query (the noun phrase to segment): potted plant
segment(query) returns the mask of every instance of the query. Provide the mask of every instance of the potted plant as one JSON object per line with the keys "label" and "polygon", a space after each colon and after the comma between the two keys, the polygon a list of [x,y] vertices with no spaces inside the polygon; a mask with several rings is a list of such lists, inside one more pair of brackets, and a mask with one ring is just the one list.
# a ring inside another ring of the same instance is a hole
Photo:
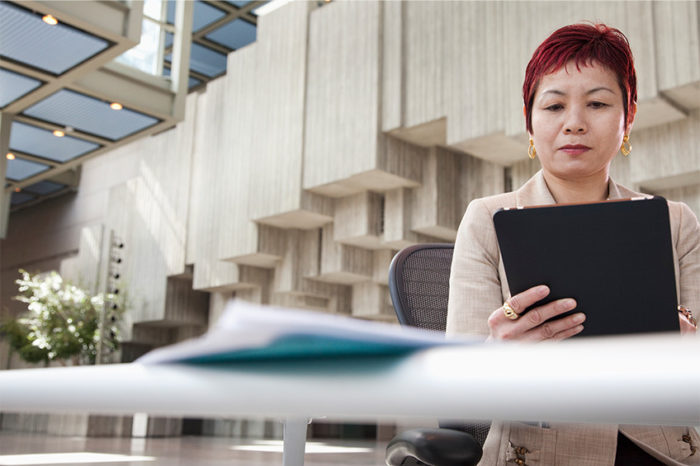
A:
{"label": "potted plant", "polygon": [[66,281],[56,272],[32,274],[20,269],[21,278],[16,280],[20,294],[14,298],[27,304],[27,311],[16,317],[8,320],[0,325],[0,334],[5,334],[11,348],[24,360],[31,363],[42,363],[46,365],[55,361],[65,366],[69,360],[74,365],[96,363],[99,351],[106,355],[119,348],[119,321],[123,311],[124,297],[102,292],[92,295],[82,288]]}

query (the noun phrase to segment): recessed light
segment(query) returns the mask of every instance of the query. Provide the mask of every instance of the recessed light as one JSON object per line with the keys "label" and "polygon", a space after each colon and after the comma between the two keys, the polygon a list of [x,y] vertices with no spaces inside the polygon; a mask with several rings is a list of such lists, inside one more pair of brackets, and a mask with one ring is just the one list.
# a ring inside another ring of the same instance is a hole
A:
{"label": "recessed light", "polygon": [[46,14],[48,15],[43,16],[42,19],[45,23],[53,26],[58,24],[58,21],[54,16],[50,15]]}
{"label": "recessed light", "polygon": [[54,136],[59,137],[63,137],[65,135],[64,131],[58,130],[54,130],[53,133]]}
{"label": "recessed light", "polygon": [[6,158],[9,160],[13,160],[15,159],[15,155],[13,153],[9,152],[6,154]]}
{"label": "recessed light", "polygon": [[110,108],[114,110],[120,110],[123,108],[122,104],[121,104],[117,102],[113,102],[110,104]]}

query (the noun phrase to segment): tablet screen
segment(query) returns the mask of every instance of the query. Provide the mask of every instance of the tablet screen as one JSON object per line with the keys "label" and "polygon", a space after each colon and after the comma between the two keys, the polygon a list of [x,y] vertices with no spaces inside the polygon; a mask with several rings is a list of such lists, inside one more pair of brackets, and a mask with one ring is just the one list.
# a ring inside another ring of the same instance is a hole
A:
{"label": "tablet screen", "polygon": [[567,314],[580,311],[586,314],[584,329],[578,336],[606,335],[672,331],[678,332],[677,299],[668,206],[666,200],[660,197],[649,197],[589,204],[563,205],[508,209],[502,209],[494,214],[494,223],[510,291],[514,295],[534,286],[544,284],[550,286],[551,294],[535,306],[557,299],[570,297],[577,300],[577,308]]}

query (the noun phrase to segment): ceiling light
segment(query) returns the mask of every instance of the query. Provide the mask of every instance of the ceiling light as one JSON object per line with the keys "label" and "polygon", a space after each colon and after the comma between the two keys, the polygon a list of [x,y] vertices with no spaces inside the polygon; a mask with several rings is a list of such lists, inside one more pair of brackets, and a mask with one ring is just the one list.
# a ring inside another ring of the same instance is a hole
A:
{"label": "ceiling light", "polygon": [[50,15],[46,14],[48,15],[43,16],[42,19],[45,23],[53,26],[58,24],[58,21],[54,16]]}
{"label": "ceiling light", "polygon": [[15,159],[15,155],[13,153],[9,152],[6,154],[6,158],[9,160],[13,160]]}
{"label": "ceiling light", "polygon": [[110,108],[114,110],[120,110],[123,108],[122,104],[121,104],[117,102],[113,102],[110,104]]}
{"label": "ceiling light", "polygon": [[59,137],[63,137],[65,135],[64,131],[58,130],[54,130],[53,133],[54,136]]}

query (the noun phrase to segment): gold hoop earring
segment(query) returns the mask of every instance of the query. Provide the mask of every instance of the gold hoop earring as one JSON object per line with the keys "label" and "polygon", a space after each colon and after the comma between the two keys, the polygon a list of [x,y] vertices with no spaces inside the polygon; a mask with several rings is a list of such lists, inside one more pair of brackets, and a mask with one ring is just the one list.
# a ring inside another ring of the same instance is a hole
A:
{"label": "gold hoop earring", "polygon": [[535,159],[537,155],[536,150],[534,144],[534,142],[532,138],[530,138],[529,141],[528,154],[529,158],[533,160]]}
{"label": "gold hoop earring", "polygon": [[620,149],[621,153],[626,157],[630,154],[632,150],[632,146],[629,142],[629,135],[624,135]]}

